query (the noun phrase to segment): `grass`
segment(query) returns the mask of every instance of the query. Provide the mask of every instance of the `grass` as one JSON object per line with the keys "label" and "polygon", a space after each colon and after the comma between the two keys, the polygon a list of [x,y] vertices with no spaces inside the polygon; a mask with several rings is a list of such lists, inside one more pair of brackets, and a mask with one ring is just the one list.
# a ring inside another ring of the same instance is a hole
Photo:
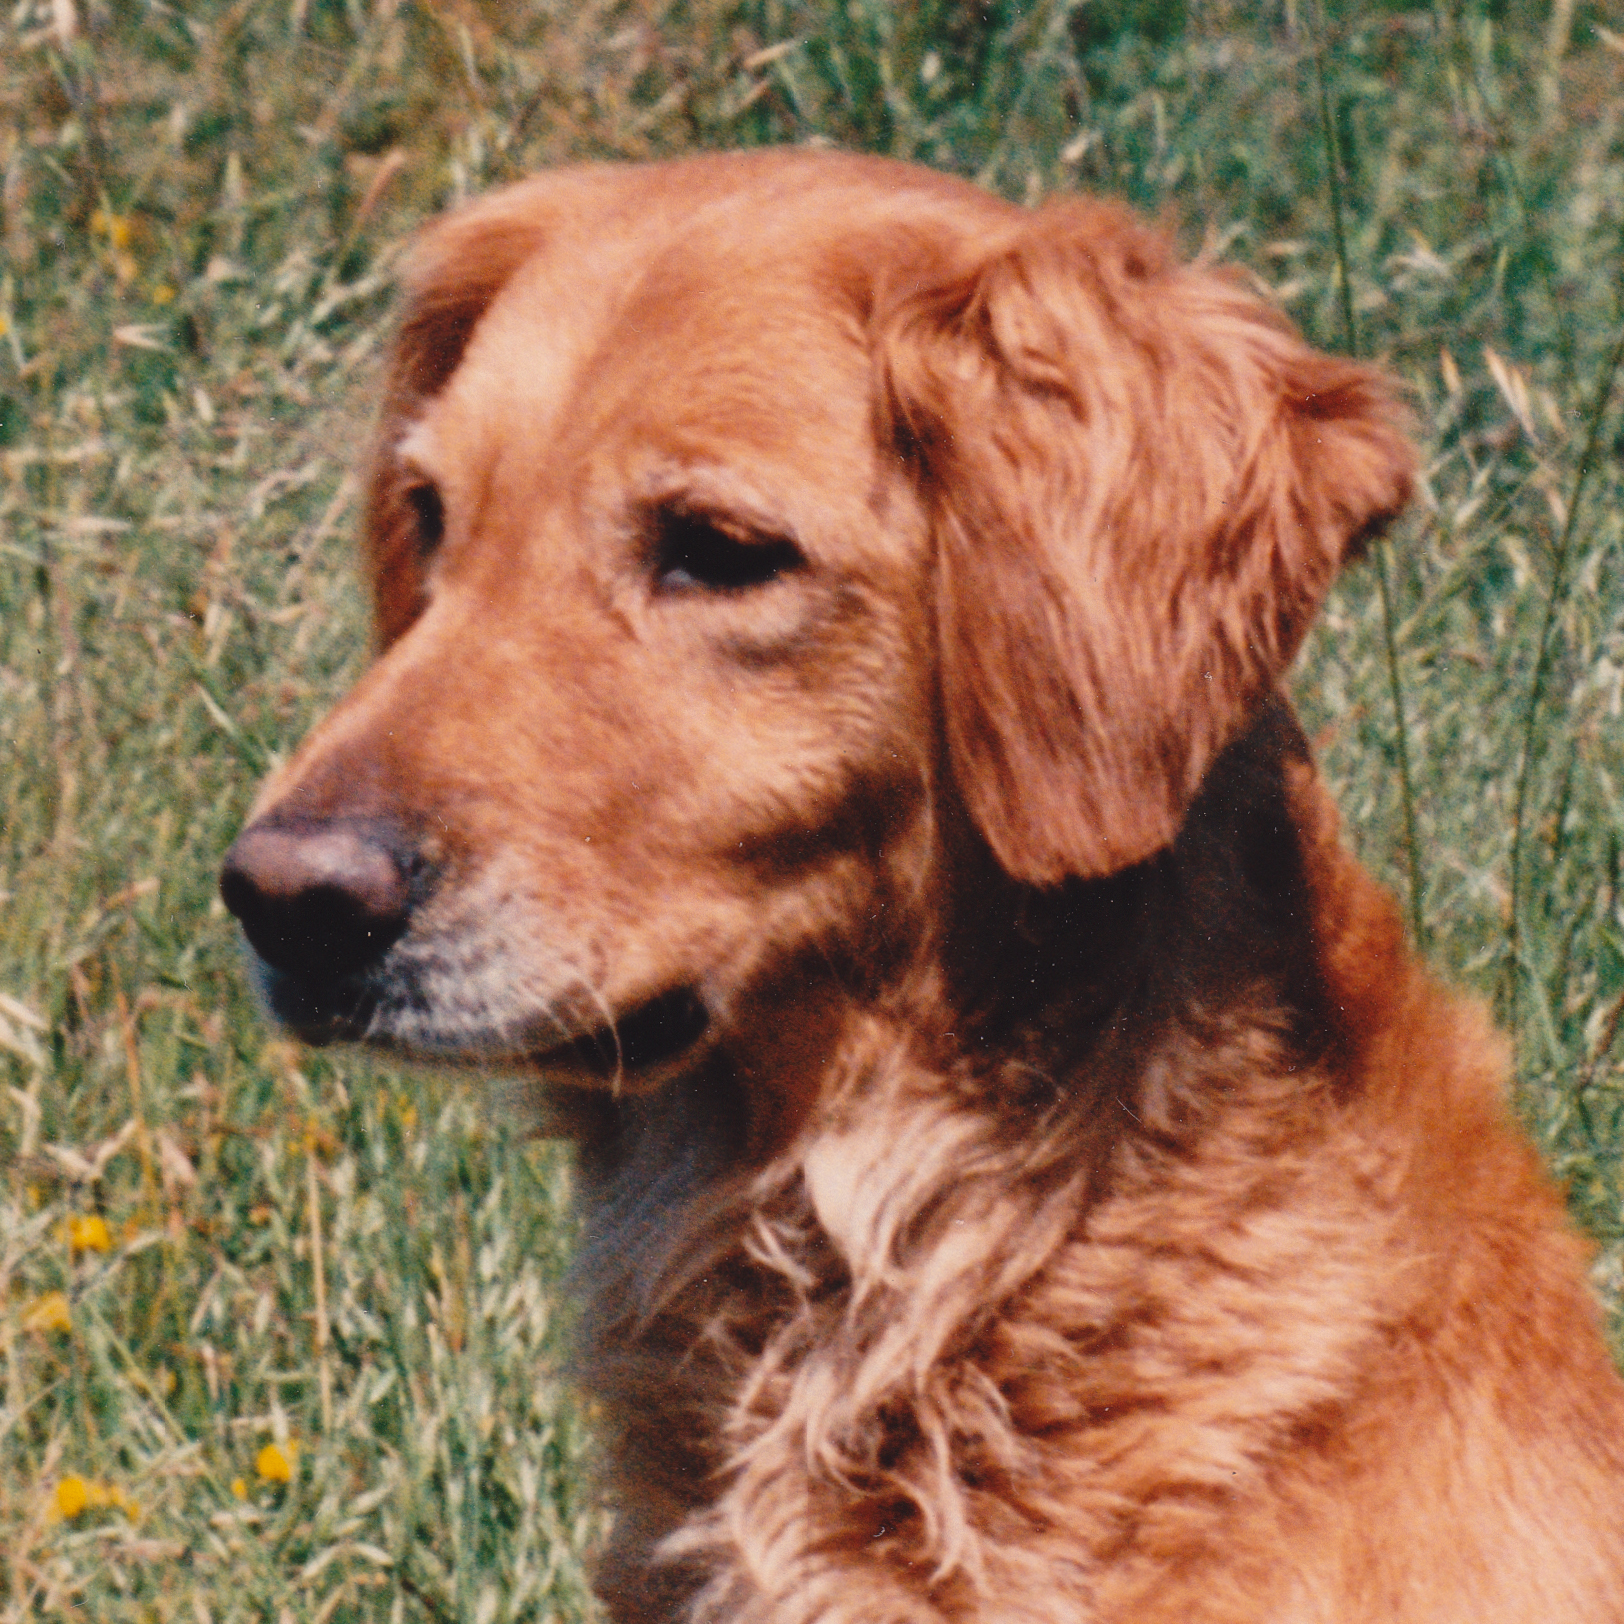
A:
{"label": "grass", "polygon": [[4,228],[0,329],[0,1620],[586,1620],[582,1559],[601,1527],[589,1485],[590,1431],[552,1369],[570,1237],[568,1160],[459,1082],[298,1052],[269,1033],[249,1000],[212,876],[262,773],[359,670],[366,633],[350,566],[354,454],[387,324],[389,272],[404,232],[430,210],[547,162],[815,138],[951,167],[1018,198],[1090,185],[1162,213],[1187,242],[1246,263],[1318,343],[1383,357],[1411,386],[1427,467],[1424,493],[1378,570],[1349,574],[1303,662],[1298,694],[1363,855],[1407,897],[1433,959],[1496,1000],[1519,1045],[1519,1106],[1597,1243],[1596,1283],[1624,1332],[1624,936],[1620,910],[1624,689],[1619,292],[1624,261],[1624,46],[1587,7],[1474,4],[1250,7],[874,0],[487,5],[470,0],[18,0],[0,43]]}

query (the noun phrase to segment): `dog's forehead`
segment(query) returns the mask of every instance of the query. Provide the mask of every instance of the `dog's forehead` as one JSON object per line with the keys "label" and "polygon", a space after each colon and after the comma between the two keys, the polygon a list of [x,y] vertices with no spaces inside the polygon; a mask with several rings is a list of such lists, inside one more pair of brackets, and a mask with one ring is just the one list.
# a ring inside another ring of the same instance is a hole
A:
{"label": "dog's forehead", "polygon": [[427,403],[401,443],[402,453],[436,471],[440,462],[465,465],[517,430],[538,447],[552,436],[564,405],[593,351],[601,344],[619,291],[640,259],[635,242],[612,238],[587,250],[572,242],[570,253],[541,251],[522,264],[481,317],[457,367],[442,392]]}
{"label": "dog's forehead", "polygon": [[852,261],[859,253],[849,213],[832,198],[821,208],[789,208],[746,196],[713,201],[679,222],[655,221],[644,230],[620,217],[612,230],[543,243],[515,272],[481,317],[455,372],[400,442],[402,454],[436,472],[441,463],[470,467],[512,451],[516,434],[537,451],[571,438],[637,437],[670,442],[725,443],[743,451],[793,450],[803,458],[832,432],[848,452],[871,429],[869,340],[859,299],[852,297]]}

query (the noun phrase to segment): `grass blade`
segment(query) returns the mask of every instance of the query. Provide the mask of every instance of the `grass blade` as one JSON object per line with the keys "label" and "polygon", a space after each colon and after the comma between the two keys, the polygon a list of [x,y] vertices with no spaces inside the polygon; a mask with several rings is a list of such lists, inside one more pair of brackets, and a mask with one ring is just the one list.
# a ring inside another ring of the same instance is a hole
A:
{"label": "grass blade", "polygon": [[1523,919],[1521,903],[1528,801],[1532,770],[1539,742],[1541,712],[1554,658],[1554,630],[1567,585],[1568,567],[1582,501],[1594,466],[1618,373],[1624,362],[1624,330],[1622,326],[1612,349],[1603,362],[1587,418],[1586,436],[1552,563],[1551,582],[1541,626],[1527,704],[1512,815],[1509,869],[1509,912],[1502,997],[1508,1020],[1515,1029],[1519,955]]}
{"label": "grass blade", "polygon": [[[1426,935],[1422,904],[1422,885],[1408,729],[1399,664],[1388,542],[1378,539],[1373,549],[1376,563],[1389,691],[1394,715],[1396,753],[1399,771],[1411,931],[1418,950],[1425,951]],[[1345,349],[1350,356],[1358,357],[1359,345],[1352,298],[1345,225],[1346,204],[1341,183],[1341,156],[1330,104],[1326,67],[1323,6],[1313,7],[1313,51],[1322,137],[1324,146],[1334,247],[1336,256]]]}

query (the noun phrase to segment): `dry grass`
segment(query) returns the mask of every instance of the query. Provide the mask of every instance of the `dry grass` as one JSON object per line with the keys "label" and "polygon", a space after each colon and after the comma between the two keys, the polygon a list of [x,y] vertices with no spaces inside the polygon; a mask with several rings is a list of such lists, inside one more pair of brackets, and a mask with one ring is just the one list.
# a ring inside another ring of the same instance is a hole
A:
{"label": "dry grass", "polygon": [[[359,668],[365,633],[348,561],[355,495],[346,472],[363,426],[399,236],[426,211],[544,162],[797,138],[866,146],[958,169],[1016,196],[1091,184],[1171,215],[1188,238],[1248,263],[1320,343],[1342,343],[1343,310],[1306,2],[1256,22],[1254,8],[1073,5],[711,3],[397,0],[19,0],[0,48],[5,247],[0,321],[0,1620],[533,1620],[589,1617],[580,1562],[597,1529],[584,1422],[551,1376],[569,1228],[567,1158],[521,1138],[458,1083],[297,1052],[272,1037],[249,1002],[212,876],[261,772]],[[1597,1276],[1616,1314],[1624,1294],[1620,709],[1624,709],[1619,415],[1603,408],[1620,327],[1624,54],[1582,11],[1571,39],[1536,16],[1439,5],[1345,18],[1325,39],[1328,102],[1343,157],[1348,283],[1358,342],[1409,378],[1429,453],[1428,497],[1391,546],[1393,640],[1414,790],[1414,847],[1407,851],[1388,663],[1372,571],[1349,578],[1306,662],[1300,691],[1367,857],[1415,897],[1432,954],[1497,997],[1520,1037],[1523,1107],[1601,1245]]]}

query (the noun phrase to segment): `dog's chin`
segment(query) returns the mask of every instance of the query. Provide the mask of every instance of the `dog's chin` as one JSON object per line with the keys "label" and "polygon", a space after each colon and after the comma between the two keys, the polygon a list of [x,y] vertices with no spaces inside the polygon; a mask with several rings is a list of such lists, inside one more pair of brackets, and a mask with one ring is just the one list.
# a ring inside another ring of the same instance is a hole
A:
{"label": "dog's chin", "polygon": [[636,1003],[612,1020],[580,1032],[550,1017],[497,1031],[483,1025],[435,1019],[432,1010],[391,1011],[391,1001],[360,978],[308,980],[278,969],[251,953],[252,980],[267,1011],[291,1035],[312,1047],[354,1041],[407,1058],[441,1064],[499,1067],[578,1086],[648,1090],[698,1062],[708,1048],[713,1025],[704,1002],[693,988],[682,985]]}
{"label": "dog's chin", "polygon": [[304,1043],[317,1047],[339,1042],[364,1039],[374,1001],[364,986],[350,979],[312,981],[296,976],[274,967],[251,950],[248,954],[251,981],[264,1008],[283,1029]]}

